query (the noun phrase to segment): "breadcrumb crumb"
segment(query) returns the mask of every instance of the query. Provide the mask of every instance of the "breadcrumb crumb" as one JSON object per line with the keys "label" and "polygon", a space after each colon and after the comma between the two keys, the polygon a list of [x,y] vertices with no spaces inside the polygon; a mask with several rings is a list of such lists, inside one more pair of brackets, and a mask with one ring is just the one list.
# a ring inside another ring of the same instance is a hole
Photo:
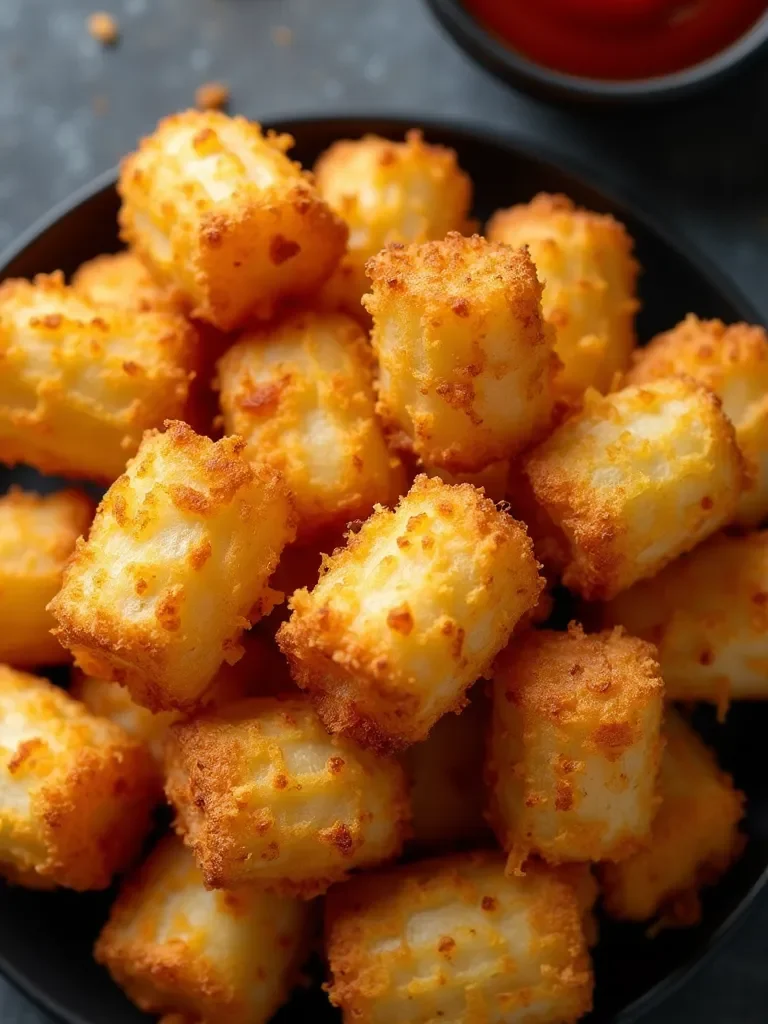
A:
{"label": "breadcrumb crumb", "polygon": [[119,39],[120,33],[119,25],[116,19],[111,15],[106,12],[98,11],[93,13],[88,17],[87,24],[87,28],[90,35],[104,46],[112,46],[116,44]]}
{"label": "breadcrumb crumb", "polygon": [[195,95],[195,104],[198,109],[203,110],[222,110],[227,107],[230,97],[230,90],[228,86],[218,80],[205,83],[197,88]]}
{"label": "breadcrumb crumb", "polygon": [[270,34],[273,44],[277,46],[286,47],[292,45],[294,38],[293,30],[289,27],[284,25],[278,25],[273,27]]}

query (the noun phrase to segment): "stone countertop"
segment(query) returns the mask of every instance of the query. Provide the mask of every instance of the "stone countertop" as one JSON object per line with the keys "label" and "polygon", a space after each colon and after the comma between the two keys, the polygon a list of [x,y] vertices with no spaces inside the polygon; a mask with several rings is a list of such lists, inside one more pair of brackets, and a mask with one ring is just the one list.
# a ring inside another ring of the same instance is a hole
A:
{"label": "stone countertop", "polygon": [[[193,104],[195,87],[209,80],[223,80],[232,90],[231,110],[267,120],[310,114],[363,112],[464,120],[504,129],[556,148],[567,158],[598,166],[604,182],[641,197],[651,210],[664,209],[670,228],[704,248],[715,262],[743,288],[768,322],[768,131],[768,68],[761,68],[725,91],[681,111],[673,108],[644,112],[561,111],[507,90],[464,57],[443,34],[417,0],[31,0],[0,0],[0,249],[60,199],[118,160],[162,115]],[[648,1018],[649,1024],[764,1024],[768,1018],[768,904],[764,905],[701,974]],[[1,1024],[45,1024],[44,1016],[0,980]],[[88,35],[84,21],[96,6],[115,15],[122,33],[118,47],[105,49]]]}

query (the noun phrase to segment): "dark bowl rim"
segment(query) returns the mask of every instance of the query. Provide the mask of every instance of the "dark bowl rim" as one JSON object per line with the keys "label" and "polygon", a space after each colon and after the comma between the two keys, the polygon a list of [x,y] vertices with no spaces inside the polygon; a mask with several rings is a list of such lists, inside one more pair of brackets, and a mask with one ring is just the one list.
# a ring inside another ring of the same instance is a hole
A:
{"label": "dark bowl rim", "polygon": [[[761,323],[763,319],[750,300],[732,280],[682,231],[671,232],[666,226],[664,214],[651,215],[631,189],[621,190],[603,184],[599,172],[548,145],[533,141],[523,133],[480,122],[470,126],[459,120],[400,112],[387,113],[362,111],[336,116],[301,114],[291,117],[265,117],[259,120],[264,127],[290,133],[321,124],[333,125],[355,138],[363,133],[398,134],[419,126],[428,135],[431,130],[452,133],[459,139],[500,148],[515,156],[549,165],[603,196],[623,214],[627,213],[706,278],[749,323]],[[768,864],[742,899],[714,932],[686,962],[668,974],[614,1017],[612,1024],[634,1024],[692,979],[735,934],[764,893],[768,883]],[[115,188],[119,169],[113,167],[103,172],[59,202],[39,218],[0,254],[0,282],[7,276],[7,267],[44,233],[65,216],[104,191]],[[61,1024],[93,1024],[89,1020],[72,1014],[15,968],[0,951],[0,973],[33,1003]]]}
{"label": "dark bowl rim", "polygon": [[634,104],[680,99],[714,85],[750,62],[768,45],[768,9],[761,15],[744,34],[709,58],[675,72],[628,81],[596,79],[564,73],[546,67],[499,41],[465,6],[462,0],[425,0],[436,18],[461,49],[468,53],[487,70],[508,81],[527,82],[533,87],[565,98]]}

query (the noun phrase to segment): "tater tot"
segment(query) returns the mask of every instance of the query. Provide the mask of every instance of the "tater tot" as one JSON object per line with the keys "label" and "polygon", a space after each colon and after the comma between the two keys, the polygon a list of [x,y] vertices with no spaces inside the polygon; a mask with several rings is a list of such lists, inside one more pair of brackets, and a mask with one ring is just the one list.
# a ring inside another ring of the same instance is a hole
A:
{"label": "tater tot", "polygon": [[166,417],[185,416],[190,383],[197,358],[197,334],[182,317],[156,311],[137,313],[94,305],[65,285],[61,274],[39,275],[32,282],[15,278],[0,284],[0,413],[0,460],[9,465],[24,461],[45,473],[88,478],[110,483],[124,470],[126,461],[136,452],[144,429],[160,425]]}
{"label": "tater tot", "polygon": [[94,950],[96,960],[108,969],[112,977],[142,1011],[162,1016],[163,1022],[194,1022],[198,1024],[265,1024],[288,998],[308,948],[312,913],[311,904],[243,888],[227,892],[208,892],[193,857],[176,837],[162,839],[145,863],[124,884]]}
{"label": "tater tot", "polygon": [[520,618],[536,604],[543,585],[524,525],[512,519],[469,484],[451,486],[421,475],[394,511],[379,508],[344,547],[325,560],[320,580],[312,591],[298,590],[291,599],[292,616],[278,631],[278,642],[290,661],[295,681],[311,695],[326,726],[380,750],[395,749],[425,739],[432,725],[445,713],[462,709],[466,689],[487,670]]}
{"label": "tater tot", "polygon": [[719,535],[671,564],[657,576],[634,586],[597,611],[605,625],[622,624],[633,633],[656,644],[668,699],[684,701],[708,700],[725,710],[730,699],[768,699],[768,532],[762,531],[742,536]]}
{"label": "tater tot", "polygon": [[243,456],[244,442],[231,436],[214,443],[178,421],[170,421],[165,432],[149,431],[138,453],[104,497],[86,542],[81,540],[64,575],[62,589],[49,606],[59,624],[55,634],[87,674],[125,684],[136,702],[152,710],[189,710],[199,705],[223,660],[234,664],[243,652],[240,640],[243,629],[269,611],[278,596],[266,585],[285,543],[293,537],[292,510],[282,482],[269,467],[249,465]]}
{"label": "tater tot", "polygon": [[331,1003],[341,1008],[345,1024],[431,1024],[437,1020],[452,1024],[572,1024],[591,1009],[593,979],[577,894],[560,873],[541,866],[531,867],[524,877],[505,876],[503,856],[491,852],[450,856],[365,875],[332,889],[326,901],[326,947],[332,979],[328,987]]}
{"label": "tater tot", "polygon": [[158,284],[142,261],[131,251],[125,250],[117,253],[101,255],[83,263],[72,277],[72,287],[79,295],[96,304],[137,312],[160,310],[176,312],[178,307],[169,291]]}
{"label": "tater tot", "polygon": [[490,718],[489,702],[482,691],[482,684],[478,683],[470,696],[470,702],[460,715],[447,714],[438,721],[425,741],[414,744],[401,756],[411,784],[410,794],[413,815],[411,844],[418,850],[439,853],[460,847],[467,848],[488,845],[492,838],[484,814],[486,801],[483,774],[486,734]]}
{"label": "tater tot", "polygon": [[[138,312],[157,310],[179,314],[180,304],[172,289],[159,285],[139,258],[129,249],[117,253],[99,256],[81,265],[72,278],[73,288],[80,294],[101,305]],[[195,377],[191,384],[188,413],[183,418],[201,432],[207,433],[218,412],[218,403],[211,386],[217,360],[230,341],[213,328],[198,321],[189,325],[197,337],[197,360],[194,366]]]}
{"label": "tater tot", "polygon": [[218,365],[220,397],[225,431],[241,435],[247,441],[246,456],[264,461],[280,471],[295,500],[299,538],[304,540],[318,533],[369,515],[375,503],[393,504],[405,490],[405,474],[399,459],[389,452],[376,416],[372,377],[373,356],[361,328],[346,315],[300,311],[264,328],[247,332],[223,357]]}
{"label": "tater tot", "polygon": [[142,141],[137,151],[122,162],[118,187],[122,200],[120,215],[121,234],[162,283],[172,287],[176,297],[191,314],[223,330],[234,330],[250,315],[268,318],[279,300],[311,294],[329,276],[344,251],[348,229],[319,196],[309,175],[285,155],[294,143],[290,135],[263,134],[259,124],[215,111],[189,111],[162,119],[153,134]]}
{"label": "tater tot", "polygon": [[467,232],[473,226],[467,219],[472,200],[471,180],[458,166],[456,154],[452,149],[425,143],[420,131],[407,132],[404,142],[394,142],[372,135],[356,140],[339,140],[322,154],[315,166],[318,192],[349,226],[348,251],[323,290],[322,297],[332,307],[339,308],[359,319],[364,315],[360,300],[367,289],[364,263],[391,242],[419,242],[444,238],[449,231]]}
{"label": "tater tot", "polygon": [[747,464],[751,485],[742,493],[735,520],[743,526],[756,526],[768,517],[768,336],[763,328],[742,323],[727,326],[718,320],[704,321],[690,315],[673,329],[654,338],[647,347],[638,350],[633,368],[627,376],[627,382],[640,385],[675,374],[687,374],[711,389],[721,400],[724,411],[734,424],[738,443]]}
{"label": "tater tot", "polygon": [[178,710],[154,713],[134,702],[129,692],[118,683],[85,675],[80,670],[75,670],[70,687],[70,694],[82,703],[91,714],[115,723],[134,739],[144,745],[158,766],[162,768],[164,747],[168,729],[183,716]]}
{"label": "tater tot", "polygon": [[536,500],[568,545],[562,583],[589,600],[607,600],[639,580],[653,576],[672,560],[693,547],[733,518],[745,479],[744,467],[732,426],[712,392],[687,377],[660,380],[643,387],[628,387],[605,397],[587,391],[583,410],[568,420],[526,458],[523,468]]}
{"label": "tater tot", "polygon": [[618,629],[586,636],[581,627],[572,623],[567,632],[531,631],[512,642],[498,661],[494,672],[492,726],[487,767],[490,802],[490,820],[504,849],[509,853],[509,870],[519,870],[529,853],[537,853],[552,863],[625,858],[647,841],[657,802],[657,779],[662,747],[660,736],[664,689],[653,646]]}
{"label": "tater tot", "polygon": [[65,663],[70,660],[69,654],[50,633],[56,622],[45,607],[60,588],[63,570],[79,536],[87,532],[93,513],[93,502],[82,492],[70,489],[45,496],[13,489],[0,499],[0,662],[25,667]]}
{"label": "tater tot", "polygon": [[84,706],[46,680],[0,665],[0,875],[12,882],[35,888],[67,887],[78,890],[103,889],[109,885],[115,873],[124,869],[138,852],[150,826],[150,813],[157,797],[157,783],[151,759],[144,748],[113,723],[91,715]]}
{"label": "tater tot", "polygon": [[668,708],[664,730],[666,743],[661,768],[661,803],[653,823],[651,841],[644,849],[618,864],[603,864],[599,870],[605,910],[616,918],[642,921],[663,913],[666,924],[693,925],[700,919],[699,889],[718,880],[742,851],[744,840],[737,827],[743,814],[743,795],[734,788],[731,778],[720,770],[714,756],[697,734],[678,714]]}
{"label": "tater tot", "polygon": [[[121,727],[126,733],[146,746],[158,766],[162,768],[166,738],[171,725],[183,718],[183,713],[178,711],[167,711],[155,713],[134,702],[129,692],[118,683],[86,676],[79,670],[75,670],[70,688],[71,695],[82,702],[92,714],[108,719]],[[212,703],[217,703],[217,690],[213,686],[208,696]],[[234,693],[233,700],[242,697],[244,693]]]}
{"label": "tater tot", "polygon": [[[166,739],[170,726],[183,719],[183,713],[178,711],[153,712],[135,702],[128,691],[118,683],[88,676],[75,669],[70,687],[70,693],[84,704],[91,713],[114,722],[132,737],[144,743],[162,772]],[[287,663],[272,639],[255,628],[242,636],[245,653],[234,665],[223,663],[206,692],[206,707],[221,708],[251,695],[275,695],[291,690],[295,695],[298,691],[291,681]]]}
{"label": "tater tot", "polygon": [[253,698],[173,727],[166,753],[167,794],[177,814],[176,826],[195,853],[207,885],[217,889],[248,883],[273,891],[310,897],[320,894],[354,868],[373,865],[396,857],[401,849],[410,815],[405,775],[399,763],[358,747],[353,741],[329,735],[306,698]]}
{"label": "tater tot", "polygon": [[372,343],[379,359],[378,410],[395,446],[414,451],[426,464],[455,472],[477,472],[492,462],[514,455],[543,434],[552,420],[554,397],[553,383],[558,361],[553,351],[551,329],[544,324],[541,312],[541,287],[529,254],[473,236],[469,239],[452,232],[443,241],[389,247],[367,263],[372,289],[363,302],[373,317]]}
{"label": "tater tot", "polygon": [[604,393],[610,389],[616,375],[627,368],[635,342],[634,315],[639,305],[635,296],[638,265],[632,257],[633,242],[623,226],[612,217],[578,208],[565,196],[540,194],[529,203],[496,212],[487,226],[487,236],[491,241],[508,244],[516,248],[527,246],[543,286],[542,307],[545,318],[555,331],[555,350],[563,364],[556,381],[558,395],[568,401],[579,401],[588,386]]}

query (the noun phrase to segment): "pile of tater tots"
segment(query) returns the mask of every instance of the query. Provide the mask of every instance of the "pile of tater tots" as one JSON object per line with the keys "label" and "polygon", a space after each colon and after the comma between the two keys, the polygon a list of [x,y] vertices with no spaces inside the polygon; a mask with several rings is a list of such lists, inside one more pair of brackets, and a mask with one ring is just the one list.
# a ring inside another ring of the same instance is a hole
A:
{"label": "pile of tater tots", "polygon": [[[495,213],[482,236],[472,218],[472,183],[452,150],[427,143],[416,130],[397,143],[372,136],[332,144],[309,173],[289,158],[292,140],[238,117],[190,111],[166,118],[120,167],[122,253],[96,256],[66,281],[61,272],[0,284],[0,462],[107,487],[97,509],[78,484],[46,495],[12,489],[0,499],[0,870],[8,885],[85,891],[121,885],[94,955],[139,1008],[175,1024],[264,1024],[290,997],[312,950],[323,950],[327,995],[348,1024],[570,1024],[591,1010],[598,901],[604,914],[656,928],[697,922],[701,887],[716,882],[743,850],[743,797],[689,722],[690,702],[709,702],[725,717],[731,700],[766,697],[768,689],[768,469],[768,338],[761,327],[687,318],[640,349],[635,333],[637,267],[631,238],[618,221],[549,194]],[[71,666],[67,690],[41,674],[53,665]],[[557,617],[565,596],[578,619]]]}

